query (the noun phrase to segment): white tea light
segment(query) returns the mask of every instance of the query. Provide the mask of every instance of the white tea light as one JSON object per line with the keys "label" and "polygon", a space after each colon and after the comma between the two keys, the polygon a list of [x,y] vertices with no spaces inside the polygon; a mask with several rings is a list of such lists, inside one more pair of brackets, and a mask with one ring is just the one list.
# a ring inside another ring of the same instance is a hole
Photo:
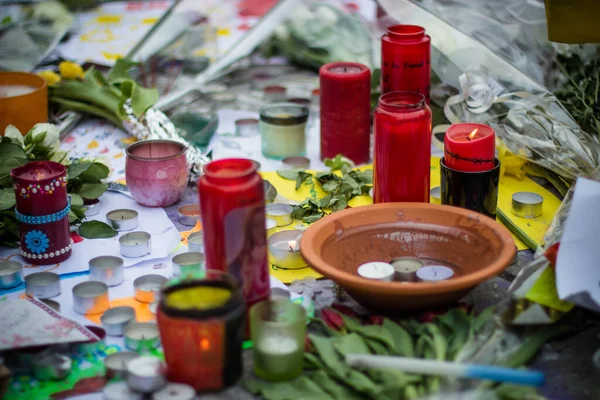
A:
{"label": "white tea light", "polygon": [[172,262],[173,275],[178,276],[182,274],[187,275],[187,274],[206,270],[205,269],[205,258],[204,254],[197,252],[189,252],[177,255],[173,257]]}
{"label": "white tea light", "polygon": [[128,362],[127,367],[127,382],[130,388],[136,391],[144,393],[152,393],[164,387],[167,383],[166,377],[163,375],[166,368],[164,364],[159,358],[151,356],[141,356]]}
{"label": "white tea light", "polygon": [[417,277],[420,281],[427,282],[436,282],[446,280],[452,278],[455,272],[450,268],[445,266],[437,265],[430,265],[420,268],[416,273]]}
{"label": "white tea light", "polygon": [[107,379],[111,379],[115,377],[121,378],[125,377],[127,363],[133,359],[139,357],[139,354],[134,352],[128,351],[118,351],[120,352],[113,353],[104,358],[104,363],[106,374]]}
{"label": "white tea light", "polygon": [[98,281],[106,283],[109,286],[116,286],[122,283],[124,279],[124,261],[120,257],[112,256],[101,256],[92,258],[89,262],[90,280]]}
{"label": "white tea light", "polygon": [[274,233],[277,227],[277,224],[275,220],[268,218],[266,218],[265,221],[265,226],[267,234],[267,238],[268,237]]}
{"label": "white tea light", "polygon": [[105,312],[109,307],[109,302],[108,285],[102,282],[96,281],[85,281],[74,286],[72,290],[73,298],[73,306],[75,311],[80,314],[87,315],[93,315]]}
{"label": "white tea light", "polygon": [[368,279],[386,281],[392,281],[395,273],[395,269],[392,265],[384,262],[369,262],[359,266],[357,272],[361,277]]}
{"label": "white tea light", "polygon": [[159,293],[162,287],[167,280],[164,276],[155,274],[149,274],[136,278],[134,281],[134,295],[135,299],[141,302],[146,303],[152,303],[157,300],[158,293]]}
{"label": "white tea light", "polygon": [[119,238],[120,250],[122,256],[130,258],[137,258],[145,256],[152,252],[151,241],[151,236],[148,232],[138,231],[136,232],[132,232],[125,234]]}
{"label": "white tea light", "polygon": [[30,274],[25,277],[26,293],[29,297],[36,297],[40,299],[45,299],[57,296],[61,293],[60,277],[57,273],[43,271],[45,272],[38,272]]}
{"label": "white tea light", "polygon": [[135,308],[128,306],[117,306],[109,309],[105,311],[100,320],[107,334],[111,336],[122,336],[126,326],[131,322],[136,320]]}
{"label": "white tea light", "polygon": [[298,269],[306,266],[306,263],[302,257],[300,251],[300,243],[303,231],[297,230],[284,230],[273,234],[267,239],[269,262],[272,264],[280,268],[289,269]]}
{"label": "white tea light", "polygon": [[117,209],[110,212],[106,214],[106,218],[109,225],[114,229],[118,231],[129,231],[135,229],[139,226],[138,215],[139,215],[137,211],[129,209]]}
{"label": "white tea light", "polygon": [[290,225],[293,221],[292,212],[293,214],[293,208],[291,205],[278,203],[271,203],[265,205],[265,211],[266,217],[275,221],[278,227]]}
{"label": "white tea light", "polygon": [[198,231],[193,233],[188,236],[188,250],[191,252],[204,253],[204,244],[203,233],[202,231]]}
{"label": "white tea light", "polygon": [[24,281],[22,269],[22,265],[16,261],[0,261],[0,290],[9,289],[19,285]]}
{"label": "white tea light", "polygon": [[424,264],[421,260],[415,257],[399,257],[394,259],[390,262],[395,270],[395,280],[400,281],[412,282],[417,281],[416,273]]}
{"label": "white tea light", "polygon": [[154,322],[132,322],[125,327],[124,338],[125,346],[129,349],[137,352],[144,351],[150,351],[157,348],[160,343],[158,325]]}
{"label": "white tea light", "polygon": [[152,395],[152,400],[192,400],[196,399],[196,392],[194,388],[188,385],[180,383],[169,383],[169,384],[157,392]]}

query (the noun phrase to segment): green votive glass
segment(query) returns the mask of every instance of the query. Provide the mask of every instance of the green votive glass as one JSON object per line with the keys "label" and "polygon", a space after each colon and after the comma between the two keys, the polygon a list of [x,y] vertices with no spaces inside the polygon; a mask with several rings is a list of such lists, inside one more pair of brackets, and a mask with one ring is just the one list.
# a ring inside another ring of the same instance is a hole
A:
{"label": "green votive glass", "polygon": [[254,344],[254,372],[257,377],[269,381],[284,381],[293,379],[302,374],[303,364],[304,342],[306,331],[306,313],[303,307],[288,300],[282,300],[272,301],[268,300],[254,305],[250,311],[251,336]]}

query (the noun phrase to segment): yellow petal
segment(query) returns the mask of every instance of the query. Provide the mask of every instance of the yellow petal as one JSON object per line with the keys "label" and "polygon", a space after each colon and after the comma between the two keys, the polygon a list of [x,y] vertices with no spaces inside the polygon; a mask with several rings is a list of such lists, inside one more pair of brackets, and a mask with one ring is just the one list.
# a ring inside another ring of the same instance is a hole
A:
{"label": "yellow petal", "polygon": [[61,81],[61,77],[55,72],[51,70],[45,70],[38,73],[36,74],[41,77],[47,82],[48,86],[52,86]]}
{"label": "yellow petal", "polygon": [[74,79],[81,78],[85,75],[82,67],[75,63],[66,61],[59,64],[59,70],[62,77],[66,79]]}

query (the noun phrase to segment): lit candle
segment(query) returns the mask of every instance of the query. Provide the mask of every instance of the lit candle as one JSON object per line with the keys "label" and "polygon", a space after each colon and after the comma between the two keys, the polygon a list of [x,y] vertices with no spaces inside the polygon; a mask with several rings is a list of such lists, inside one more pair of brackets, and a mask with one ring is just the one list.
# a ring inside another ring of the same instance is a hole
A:
{"label": "lit candle", "polygon": [[451,169],[463,172],[479,172],[492,170],[495,166],[495,134],[493,129],[489,126],[481,124],[465,123],[463,124],[454,124],[447,130],[444,141],[444,162],[447,167]]}
{"label": "lit candle", "polygon": [[357,271],[360,276],[364,278],[375,280],[388,281],[392,281],[395,274],[395,269],[391,264],[383,262],[369,262],[359,266]]}
{"label": "lit candle", "polygon": [[420,281],[427,282],[437,282],[445,280],[452,278],[454,274],[453,270],[449,267],[437,265],[432,265],[428,266],[425,266],[419,269],[416,273],[417,277]]}
{"label": "lit candle", "polygon": [[300,240],[303,232],[299,230],[288,230],[275,233],[268,238],[269,256],[269,262],[277,267],[287,269],[298,269],[306,266],[306,263],[303,259],[300,252]]}

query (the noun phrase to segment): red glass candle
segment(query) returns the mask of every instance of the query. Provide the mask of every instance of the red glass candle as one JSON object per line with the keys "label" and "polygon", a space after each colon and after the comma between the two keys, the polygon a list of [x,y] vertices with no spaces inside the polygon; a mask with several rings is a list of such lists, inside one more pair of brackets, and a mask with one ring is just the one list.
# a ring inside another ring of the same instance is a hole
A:
{"label": "red glass candle", "polygon": [[16,199],[16,216],[19,223],[20,245],[20,252],[24,259],[32,264],[41,265],[55,264],[68,259],[71,253],[72,243],[70,236],[70,227],[68,219],[68,214],[70,207],[67,196],[66,167],[56,162],[46,161],[40,162],[31,162],[21,167],[16,168],[11,171]]}
{"label": "red glass candle", "polygon": [[495,132],[490,126],[472,123],[463,123],[459,124],[454,124],[447,130],[444,140],[444,153],[445,165],[449,168],[463,172],[472,172],[489,171],[495,167]]}
{"label": "red glass candle", "polygon": [[424,95],[428,105],[430,101],[429,95],[430,89],[430,37],[425,34],[425,29],[419,26],[411,25],[396,25],[388,28],[382,39],[382,63],[381,86],[382,94],[393,91],[403,91],[416,92]]}
{"label": "red glass candle", "polygon": [[357,164],[365,163],[369,161],[370,131],[370,71],[368,67],[359,63],[343,62],[337,62],[324,65],[320,70],[320,113],[321,135],[321,159],[334,157],[338,154],[342,154],[352,160]]}
{"label": "red glass candle", "polygon": [[257,172],[258,163],[247,159],[222,159],[207,164],[204,169],[204,174],[199,181],[199,189],[205,248],[206,264],[207,268],[228,272],[240,281],[244,298],[248,306],[268,298],[270,294],[265,221],[263,181]]}
{"label": "red glass candle", "polygon": [[378,105],[374,113],[375,148],[374,155],[374,203],[395,202],[429,202],[430,185],[431,128],[432,124],[431,112],[425,101],[425,97],[421,94],[409,92],[390,92],[380,97]]}

